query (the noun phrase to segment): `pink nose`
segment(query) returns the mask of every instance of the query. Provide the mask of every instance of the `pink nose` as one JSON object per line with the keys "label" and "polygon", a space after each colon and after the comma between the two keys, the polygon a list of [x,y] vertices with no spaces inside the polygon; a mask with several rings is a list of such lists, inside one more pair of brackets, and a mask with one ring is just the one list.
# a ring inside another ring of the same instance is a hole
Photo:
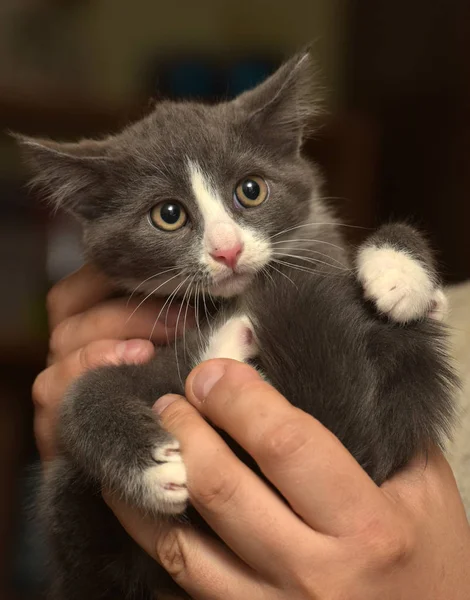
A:
{"label": "pink nose", "polygon": [[238,243],[230,248],[224,248],[213,251],[211,255],[215,260],[224,264],[233,270],[234,270],[237,264],[239,258],[242,252],[243,248],[242,244]]}

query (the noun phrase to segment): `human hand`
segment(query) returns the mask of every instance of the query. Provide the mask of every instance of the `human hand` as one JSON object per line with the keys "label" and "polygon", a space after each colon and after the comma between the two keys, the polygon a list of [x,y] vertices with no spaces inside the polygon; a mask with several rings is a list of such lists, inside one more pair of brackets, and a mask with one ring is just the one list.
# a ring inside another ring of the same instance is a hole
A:
{"label": "human hand", "polygon": [[169,311],[164,311],[160,320],[155,325],[155,320],[163,304],[163,300],[148,300],[135,311],[141,299],[135,299],[127,304],[127,299],[109,299],[115,291],[110,281],[89,264],[57,284],[49,293],[47,304],[51,335],[50,344],[49,366],[37,376],[33,388],[33,400],[35,404],[35,435],[42,460],[47,461],[55,455],[55,432],[59,407],[68,386],[86,370],[106,365],[146,363],[154,354],[154,344],[165,343],[176,335],[175,327],[179,312],[179,306],[172,306]]}
{"label": "human hand", "polygon": [[[196,600],[237,599],[346,600],[463,600],[470,597],[470,532],[463,508],[450,467],[438,450],[416,460],[379,489],[335,437],[315,419],[296,408],[245,365],[219,359],[198,366],[187,379],[186,392],[188,401],[178,396],[165,396],[154,405],[166,428],[179,439],[188,473],[188,485],[192,504],[227,546],[185,525],[158,523],[139,515],[110,495],[106,499],[131,536]],[[238,459],[203,417],[227,432],[255,459],[264,474],[289,502],[289,506]]]}

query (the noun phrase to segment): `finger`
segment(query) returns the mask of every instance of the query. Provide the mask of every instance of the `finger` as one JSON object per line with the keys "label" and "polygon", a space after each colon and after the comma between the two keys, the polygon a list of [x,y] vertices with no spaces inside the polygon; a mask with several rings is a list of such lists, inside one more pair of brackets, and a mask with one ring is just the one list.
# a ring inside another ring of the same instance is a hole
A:
{"label": "finger", "polygon": [[[275,579],[279,576],[281,569],[280,565],[289,563],[291,557],[296,555],[302,542],[308,539],[310,544],[313,533],[266,484],[236,457],[217,433],[185,399],[166,396],[157,402],[155,407],[160,413],[163,426],[179,440],[188,474],[188,486],[191,502],[198,512],[218,535],[243,561],[268,578]],[[175,401],[167,406],[168,398]]]}
{"label": "finger", "polygon": [[34,426],[38,448],[42,459],[49,460],[55,456],[56,437],[55,433],[57,424],[58,409],[66,391],[71,382],[87,370],[107,365],[130,364],[140,364],[148,361],[154,355],[154,347],[150,342],[143,340],[131,340],[124,342],[117,340],[101,340],[90,344],[75,351],[61,361],[49,367],[39,374],[34,383],[32,394],[35,407],[35,422]]}
{"label": "finger", "polygon": [[120,501],[115,496],[107,495],[105,499],[125,529],[140,546],[169,573],[176,583],[186,591],[193,599],[210,600],[250,598],[254,600],[267,598],[266,593],[261,591],[262,585],[259,576],[219,542],[204,535],[193,528],[177,524],[172,525],[162,521],[157,522],[148,517],[143,517]]}
{"label": "finger", "polygon": [[149,301],[139,306],[138,299],[129,303],[123,299],[115,299],[103,302],[84,312],[70,317],[64,320],[53,330],[50,341],[50,350],[54,360],[60,359],[75,350],[99,339],[131,339],[136,338],[149,339],[158,344],[169,342],[174,338],[178,319],[182,326],[192,320],[190,316],[183,321],[181,317],[179,306],[164,307],[164,300]]}
{"label": "finger", "polygon": [[112,284],[109,279],[92,265],[87,264],[55,285],[50,291],[47,298],[47,304],[50,330],[54,329],[63,320],[75,314],[81,313],[102,300],[108,297],[115,291]]}
{"label": "finger", "polygon": [[315,419],[291,405],[284,397],[262,379],[257,372],[247,365],[227,360],[215,360],[199,365],[189,376],[186,386],[187,399],[216,425],[224,430],[242,446],[255,460],[265,475],[285,497],[297,513],[314,529],[330,535],[345,535],[352,534],[370,520],[383,513],[387,504],[378,488],[334,435]]}

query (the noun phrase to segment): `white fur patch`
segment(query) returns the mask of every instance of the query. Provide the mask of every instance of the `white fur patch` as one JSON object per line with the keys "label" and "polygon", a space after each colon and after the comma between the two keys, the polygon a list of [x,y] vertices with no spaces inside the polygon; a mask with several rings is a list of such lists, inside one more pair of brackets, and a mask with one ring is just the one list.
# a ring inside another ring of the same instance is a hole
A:
{"label": "white fur patch", "polygon": [[[188,165],[189,173],[193,194],[204,223],[204,237],[200,260],[202,264],[207,268],[213,279],[213,284],[210,290],[213,295],[225,297],[240,294],[249,283],[252,277],[268,263],[271,257],[271,249],[269,241],[257,232],[246,226],[239,225],[232,217],[218,191],[214,189],[209,176],[203,172],[197,163],[189,161]],[[221,249],[233,247],[237,244],[241,244],[242,248],[235,273],[226,265],[214,259],[210,254]]]}
{"label": "white fur patch", "polygon": [[195,162],[189,161],[189,171],[192,190],[199,209],[204,220],[205,224],[215,221],[230,222],[231,220],[218,193],[213,187],[208,176],[204,174],[199,165]]}
{"label": "white fur patch", "polygon": [[213,334],[203,355],[201,361],[217,358],[226,358],[244,362],[257,356],[258,352],[258,347],[251,322],[247,316],[242,316],[232,317]]}
{"label": "white fur patch", "polygon": [[145,469],[141,474],[141,484],[143,495],[143,504],[149,511],[159,514],[178,514],[184,511],[189,497],[186,485],[187,480],[186,471],[181,455],[179,443],[175,440],[166,444],[156,446],[152,454],[156,464]]}
{"label": "white fur patch", "polygon": [[365,297],[373,301],[380,312],[387,315],[397,322],[403,323],[424,317],[432,310],[436,292],[433,282],[428,273],[421,263],[408,254],[388,246],[381,247],[369,246],[360,251],[357,259],[358,277],[364,288]]}

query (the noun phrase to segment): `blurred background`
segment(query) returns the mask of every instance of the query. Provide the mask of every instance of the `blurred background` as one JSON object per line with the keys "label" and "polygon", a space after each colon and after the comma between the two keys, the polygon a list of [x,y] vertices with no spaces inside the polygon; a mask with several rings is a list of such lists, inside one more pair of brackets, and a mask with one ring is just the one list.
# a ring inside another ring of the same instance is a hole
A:
{"label": "blurred background", "polygon": [[[41,588],[43,551],[33,525],[24,515],[32,494],[32,470],[37,461],[32,432],[31,384],[45,363],[47,335],[44,299],[49,286],[81,264],[79,235],[73,223],[61,215],[51,216],[25,188],[26,175],[7,130],[66,139],[111,132],[148,109],[150,97],[193,97],[209,101],[228,97],[250,87],[270,73],[282,58],[312,40],[329,111],[305,151],[322,165],[328,180],[326,194],[332,197],[344,222],[369,228],[389,218],[408,218],[428,231],[438,250],[447,283],[459,283],[470,277],[470,246],[468,242],[470,218],[470,3],[466,0],[293,0],[206,0],[173,2],[144,0],[0,0],[0,262],[2,291],[0,302],[0,599],[38,598]],[[463,312],[468,312],[468,296],[462,295]]]}

